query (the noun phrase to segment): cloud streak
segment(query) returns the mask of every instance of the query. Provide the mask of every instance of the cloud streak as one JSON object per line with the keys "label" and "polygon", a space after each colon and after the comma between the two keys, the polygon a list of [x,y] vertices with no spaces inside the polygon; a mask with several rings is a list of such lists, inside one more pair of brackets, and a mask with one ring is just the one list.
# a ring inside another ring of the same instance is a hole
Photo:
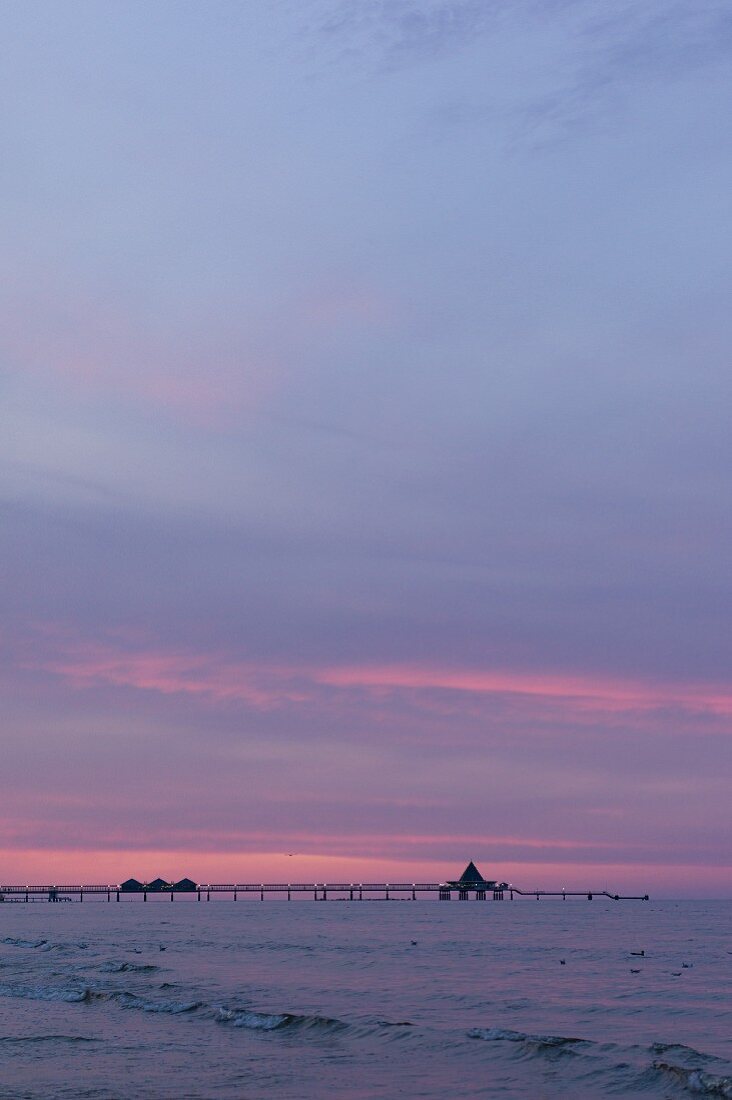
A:
{"label": "cloud streak", "polygon": [[401,692],[429,707],[431,695],[442,692],[498,700],[506,698],[539,712],[560,713],[568,719],[595,714],[611,716],[673,711],[691,716],[732,717],[732,694],[725,685],[664,683],[562,674],[539,674],[517,670],[455,668],[415,664],[371,665],[274,665],[258,662],[237,662],[223,654],[137,649],[90,641],[62,640],[59,654],[22,663],[24,668],[57,676],[76,689],[113,686],[166,695],[198,696],[214,704],[235,702],[260,710],[295,705],[316,705],[323,688],[342,693],[358,692],[377,699]]}

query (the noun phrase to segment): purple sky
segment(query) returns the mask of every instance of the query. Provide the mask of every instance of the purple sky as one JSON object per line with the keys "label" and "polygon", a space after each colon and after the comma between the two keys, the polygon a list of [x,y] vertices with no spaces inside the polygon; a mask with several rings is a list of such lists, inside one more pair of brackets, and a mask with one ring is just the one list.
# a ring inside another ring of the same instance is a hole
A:
{"label": "purple sky", "polygon": [[727,0],[210,0],[8,2],[2,8],[0,391],[0,625],[3,755],[0,879],[180,875],[207,878],[445,877],[475,858],[482,870],[528,886],[643,887],[657,894],[730,896],[732,458],[729,215],[732,15]]}

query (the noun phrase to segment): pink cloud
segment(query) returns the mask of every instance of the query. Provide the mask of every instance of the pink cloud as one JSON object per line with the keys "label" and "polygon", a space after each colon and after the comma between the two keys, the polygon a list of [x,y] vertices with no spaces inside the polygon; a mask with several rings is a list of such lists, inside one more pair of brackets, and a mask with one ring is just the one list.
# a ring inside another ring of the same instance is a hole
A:
{"label": "pink cloud", "polygon": [[526,673],[521,671],[460,669],[398,664],[382,666],[335,666],[315,671],[314,676],[319,682],[335,686],[418,691],[444,690],[477,695],[503,695],[535,698],[547,702],[560,701],[575,709],[598,710],[607,713],[655,709],[671,706],[685,709],[706,711],[716,715],[732,716],[732,693],[717,686],[677,684],[673,685],[579,675]]}
{"label": "pink cloud", "polygon": [[509,699],[543,711],[578,716],[589,713],[611,716],[626,713],[640,714],[672,709],[719,718],[732,716],[732,692],[718,684],[664,683],[576,674],[532,673],[519,670],[487,669],[482,670],[411,664],[323,666],[234,661],[220,654],[155,649],[112,642],[78,641],[53,631],[46,636],[56,650],[48,656],[25,660],[22,665],[58,676],[77,689],[109,685],[169,695],[194,695],[213,703],[238,702],[259,710],[320,700],[324,691],[343,693],[357,691],[377,699],[401,693],[422,706],[432,707],[434,692],[453,694],[458,700]]}

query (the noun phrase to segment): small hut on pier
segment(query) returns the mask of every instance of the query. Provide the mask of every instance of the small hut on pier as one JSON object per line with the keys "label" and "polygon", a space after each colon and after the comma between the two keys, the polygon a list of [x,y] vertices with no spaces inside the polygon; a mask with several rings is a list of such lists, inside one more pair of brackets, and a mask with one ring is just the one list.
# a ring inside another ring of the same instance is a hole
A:
{"label": "small hut on pier", "polygon": [[143,883],[131,877],[120,885],[120,892],[141,892],[145,889]]}

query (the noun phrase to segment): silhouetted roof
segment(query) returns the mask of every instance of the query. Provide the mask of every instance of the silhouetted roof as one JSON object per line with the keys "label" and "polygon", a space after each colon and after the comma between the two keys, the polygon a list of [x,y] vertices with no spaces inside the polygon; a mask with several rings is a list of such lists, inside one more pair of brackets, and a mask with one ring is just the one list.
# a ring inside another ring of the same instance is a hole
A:
{"label": "silhouetted roof", "polygon": [[177,891],[194,891],[197,887],[195,882],[188,878],[183,878],[174,884],[174,889]]}
{"label": "silhouetted roof", "polygon": [[481,884],[486,882],[482,875],[478,870],[474,863],[471,860],[458,881],[465,884]]}
{"label": "silhouetted roof", "polygon": [[157,878],[148,884],[148,891],[161,891],[169,889],[171,884],[161,878]]}
{"label": "silhouetted roof", "polygon": [[129,892],[140,891],[143,889],[143,884],[134,878],[131,878],[122,883],[120,887],[121,891]]}

